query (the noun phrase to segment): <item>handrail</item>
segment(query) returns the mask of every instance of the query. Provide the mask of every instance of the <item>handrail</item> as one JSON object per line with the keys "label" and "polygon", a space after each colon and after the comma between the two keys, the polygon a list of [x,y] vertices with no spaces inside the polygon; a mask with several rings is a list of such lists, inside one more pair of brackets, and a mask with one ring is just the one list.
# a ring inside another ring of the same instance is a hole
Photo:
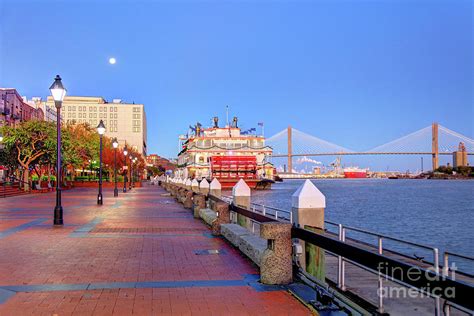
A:
{"label": "handrail", "polygon": [[[391,279],[397,280],[406,284],[422,290],[433,296],[439,296],[445,299],[468,309],[474,309],[474,302],[471,297],[474,297],[474,287],[469,284],[455,280],[447,276],[442,276],[434,271],[404,262],[379,254],[364,249],[327,236],[297,227],[292,227],[292,238],[297,238],[305,241],[329,251],[337,255],[366,267],[371,270],[380,273],[380,266],[385,271],[390,271],[390,275],[386,275]],[[453,298],[446,295],[446,289],[454,289],[456,294]],[[414,270],[419,271],[417,278],[409,277]],[[435,289],[438,293],[433,293]]]}

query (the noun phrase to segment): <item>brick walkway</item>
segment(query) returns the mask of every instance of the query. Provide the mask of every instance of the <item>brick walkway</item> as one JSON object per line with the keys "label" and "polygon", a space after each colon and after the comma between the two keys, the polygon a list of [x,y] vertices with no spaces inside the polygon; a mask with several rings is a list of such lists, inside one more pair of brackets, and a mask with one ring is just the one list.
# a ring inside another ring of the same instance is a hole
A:
{"label": "brick walkway", "polygon": [[[123,194],[114,199],[111,191],[105,191],[104,206],[96,206],[96,191],[92,189],[75,189],[63,193],[64,217],[65,225],[61,228],[53,228],[52,219],[55,198],[54,193],[16,197],[0,200],[0,315],[234,315],[309,315],[309,311],[293,297],[279,287],[263,286],[258,283],[258,269],[238,252],[221,239],[212,237],[208,228],[200,221],[193,218],[191,212],[175,202],[160,188],[149,186]],[[221,254],[209,254],[205,250],[219,250]]]}

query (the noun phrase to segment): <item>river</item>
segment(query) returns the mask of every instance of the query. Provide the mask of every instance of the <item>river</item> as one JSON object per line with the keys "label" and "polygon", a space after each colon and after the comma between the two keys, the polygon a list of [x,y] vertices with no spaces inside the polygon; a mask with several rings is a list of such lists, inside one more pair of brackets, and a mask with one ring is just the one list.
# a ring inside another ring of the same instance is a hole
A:
{"label": "river", "polygon": [[[442,264],[442,251],[446,250],[474,257],[474,181],[450,180],[433,180],[345,179],[322,179],[312,181],[326,197],[326,207],[325,216],[327,220],[355,227],[362,228],[398,238],[440,248],[440,259]],[[303,182],[303,180],[285,180],[284,182],[274,184],[271,190],[263,191],[253,191],[252,202],[258,203],[285,209],[291,209],[291,196]],[[432,255],[430,251],[405,246],[395,242],[385,241],[384,246],[411,255],[424,256],[427,260],[432,261]],[[455,261],[463,271],[474,273],[474,263],[459,259]],[[348,236],[371,239],[349,231]],[[370,241],[377,243],[375,239]]]}

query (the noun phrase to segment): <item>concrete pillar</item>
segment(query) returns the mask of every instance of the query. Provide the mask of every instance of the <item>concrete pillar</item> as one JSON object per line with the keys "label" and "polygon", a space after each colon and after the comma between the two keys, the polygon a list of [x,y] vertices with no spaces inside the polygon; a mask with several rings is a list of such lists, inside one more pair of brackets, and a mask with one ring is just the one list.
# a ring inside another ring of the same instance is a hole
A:
{"label": "concrete pillar", "polygon": [[439,166],[439,155],[438,136],[438,123],[433,123],[432,126],[432,166],[434,172]]}
{"label": "concrete pillar", "polygon": [[268,246],[262,256],[260,267],[260,272],[261,282],[264,284],[288,284],[292,282],[292,250],[291,229],[292,225],[288,223],[276,222],[271,222],[267,223],[263,223],[260,227],[260,237],[268,240]]}
{"label": "concrete pillar", "polygon": [[[306,180],[302,186],[292,195],[292,214],[294,223],[302,228],[315,232],[322,233],[324,232],[324,223],[325,197],[310,180]],[[311,244],[306,244],[300,240],[300,242],[304,250],[300,258],[300,264],[306,271],[325,283],[325,259],[324,250]]]}
{"label": "concrete pillar", "polygon": [[188,179],[190,178],[186,179],[184,183],[184,187],[188,190],[191,190],[191,183],[192,183],[190,179]]}
{"label": "concrete pillar", "polygon": [[[243,179],[240,179],[237,183],[232,189],[233,203],[238,206],[248,209],[250,209],[251,191],[249,187]],[[246,228],[250,228],[250,220],[244,216],[237,214],[237,220],[238,224]]]}
{"label": "concrete pillar", "polygon": [[198,183],[197,179],[193,179],[191,182],[191,190],[196,193],[199,193],[199,181]]}
{"label": "concrete pillar", "polygon": [[212,195],[219,198],[221,197],[221,185],[219,181],[215,178],[211,181],[210,186],[210,195]]}
{"label": "concrete pillar", "polygon": [[292,130],[291,126],[288,126],[287,133],[287,152],[288,158],[287,156],[288,171],[291,175],[293,169],[292,166]]}
{"label": "concrete pillar", "polygon": [[199,185],[199,189],[200,193],[207,196],[209,194],[210,186],[208,181],[204,178],[205,179],[202,179]]}
{"label": "concrete pillar", "polygon": [[194,210],[193,214],[195,218],[199,218],[200,217],[199,212],[201,209],[205,209],[206,207],[206,200],[204,195],[200,194],[196,194],[193,198],[193,204]]}
{"label": "concrete pillar", "polygon": [[212,223],[212,234],[217,236],[220,235],[221,231],[221,225],[230,223],[230,217],[229,206],[227,203],[223,202],[219,202],[215,204],[215,210],[217,215],[217,219]]}

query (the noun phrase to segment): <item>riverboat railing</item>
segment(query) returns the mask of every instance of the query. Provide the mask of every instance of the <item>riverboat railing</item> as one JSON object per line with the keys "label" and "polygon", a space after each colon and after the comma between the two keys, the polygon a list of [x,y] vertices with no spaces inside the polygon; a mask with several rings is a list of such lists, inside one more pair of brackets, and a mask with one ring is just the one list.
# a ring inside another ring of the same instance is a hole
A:
{"label": "riverboat railing", "polygon": [[[444,279],[448,278],[449,273],[454,271],[449,265],[449,257],[454,257],[473,262],[474,258],[467,256],[445,251],[443,255],[443,266],[440,265],[438,248],[397,238],[367,230],[325,220],[325,224],[338,228],[337,230],[325,229],[325,232],[330,233],[327,237],[323,235],[314,233],[304,229],[293,227],[292,237],[311,236],[308,240],[301,238],[320,247],[319,242],[313,243],[318,239],[315,235],[336,240],[344,245],[352,246],[362,251],[364,256],[368,255],[372,259],[378,257],[372,257],[366,253],[379,255],[389,259],[394,264],[391,269],[416,267],[424,270],[426,274],[433,273],[435,278],[440,276]],[[292,211],[256,203],[250,203],[250,210],[234,206],[232,202],[232,196],[222,196],[222,200],[230,204],[231,217],[233,222],[237,221],[237,213],[250,218],[252,232],[257,234],[261,216],[274,220],[293,223]],[[356,256],[345,256],[341,254],[337,247],[327,247],[321,246],[326,252],[338,258],[336,287],[345,292],[346,288],[345,280],[346,276],[345,262],[348,262],[369,272],[378,274],[378,291],[382,291],[383,277],[377,267],[359,261]],[[427,260],[423,257],[411,256],[390,248],[384,247],[384,240],[391,241],[431,252],[432,260]],[[445,315],[449,315],[451,308],[467,313],[471,313],[466,307],[465,303],[461,297],[461,304],[457,301],[446,300],[442,309],[439,295],[429,295],[435,299],[436,315],[440,315],[440,310],[444,310]],[[377,246],[360,239],[346,237],[349,231],[360,233],[364,235],[377,238]],[[423,287],[414,284],[403,282],[403,278],[399,279],[391,277],[391,281],[406,286],[415,288],[422,292]],[[384,312],[383,296],[379,295],[378,312]],[[391,254],[411,259],[407,262],[385,256]],[[467,289],[462,287],[466,284],[462,283],[461,290],[465,290],[474,295],[474,290],[470,284]],[[471,278],[472,274],[462,271],[455,271]],[[335,245],[325,238],[329,245]],[[352,249],[353,253],[358,251],[356,249]],[[256,215],[249,216],[249,212]],[[474,308],[471,302],[470,309]]]}

